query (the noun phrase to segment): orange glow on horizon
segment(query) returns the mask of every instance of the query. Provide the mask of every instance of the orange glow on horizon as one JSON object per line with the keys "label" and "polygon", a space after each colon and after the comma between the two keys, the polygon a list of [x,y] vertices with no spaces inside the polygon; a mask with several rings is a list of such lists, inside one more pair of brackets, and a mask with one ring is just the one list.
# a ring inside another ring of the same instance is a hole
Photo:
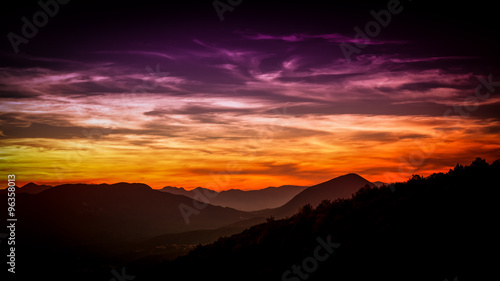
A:
{"label": "orange glow on horizon", "polygon": [[[238,124],[251,123],[251,129],[236,128],[232,126],[209,127],[195,124],[190,125],[190,130],[174,138],[168,138],[151,135],[114,135],[113,131],[120,128],[110,129],[102,138],[74,139],[3,139],[4,152],[9,163],[8,169],[4,168],[4,172],[15,171],[20,186],[29,182],[54,185],[66,183],[114,183],[122,181],[144,183],[154,188],[161,188],[168,185],[190,189],[200,186],[216,190],[235,189],[249,190],[288,184],[310,186],[350,172],[357,173],[369,180],[386,182],[405,181],[413,174],[428,175],[434,172],[445,172],[457,163],[468,164],[477,156],[493,161],[490,151],[500,151],[500,142],[495,134],[476,134],[492,124],[472,119],[460,119],[448,117],[345,115],[316,116],[260,116],[255,119],[251,116],[220,116]],[[192,135],[204,136],[197,141]],[[213,136],[228,136],[217,138],[206,141]]]}

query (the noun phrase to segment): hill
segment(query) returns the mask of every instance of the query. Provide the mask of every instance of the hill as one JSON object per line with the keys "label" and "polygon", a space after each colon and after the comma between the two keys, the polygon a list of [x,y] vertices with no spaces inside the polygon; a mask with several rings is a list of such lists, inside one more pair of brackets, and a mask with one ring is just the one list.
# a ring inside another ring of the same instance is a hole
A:
{"label": "hill", "polygon": [[332,200],[349,198],[361,188],[366,186],[373,187],[376,186],[359,175],[350,173],[310,187],[299,193],[288,202],[281,207],[270,210],[266,210],[261,213],[259,213],[269,217],[271,215],[278,218],[289,216],[297,212],[299,208],[307,204],[314,206],[317,206],[322,200]]}

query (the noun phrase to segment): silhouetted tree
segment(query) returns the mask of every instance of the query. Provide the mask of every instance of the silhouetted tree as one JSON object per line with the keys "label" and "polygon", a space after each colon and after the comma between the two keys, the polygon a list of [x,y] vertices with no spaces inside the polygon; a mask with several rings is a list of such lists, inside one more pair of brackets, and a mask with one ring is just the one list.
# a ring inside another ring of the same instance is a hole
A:
{"label": "silhouetted tree", "polygon": [[311,204],[307,204],[301,207],[300,208],[298,212],[298,214],[299,216],[304,215],[308,215],[312,213],[313,209],[312,205]]}

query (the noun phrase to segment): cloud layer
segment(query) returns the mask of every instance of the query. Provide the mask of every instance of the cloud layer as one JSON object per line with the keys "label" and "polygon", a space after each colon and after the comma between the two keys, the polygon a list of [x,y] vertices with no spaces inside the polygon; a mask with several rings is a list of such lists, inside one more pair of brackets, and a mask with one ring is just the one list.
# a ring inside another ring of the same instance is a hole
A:
{"label": "cloud layer", "polygon": [[[468,162],[476,157],[500,158],[500,97],[497,90],[484,98],[477,98],[476,89],[492,72],[487,68],[480,68],[485,59],[480,56],[439,54],[411,48],[417,42],[395,38],[374,38],[366,48],[349,63],[343,56],[338,44],[355,42],[351,34],[339,32],[276,32],[235,28],[232,32],[215,37],[210,33],[204,36],[198,32],[164,45],[162,40],[141,45],[93,47],[71,56],[21,54],[15,57],[9,54],[0,54],[7,60],[16,60],[0,68],[0,129],[4,172],[16,171],[22,180],[52,183],[63,182],[106,182],[129,181],[144,182],[156,187],[175,185],[188,187],[207,186],[218,189],[235,188],[249,189],[284,184],[309,185],[349,172],[356,172],[373,181],[403,180],[414,173],[426,174],[446,169],[458,162]],[[239,173],[222,174],[230,163],[239,167]],[[500,80],[500,73],[493,73],[493,81]]]}

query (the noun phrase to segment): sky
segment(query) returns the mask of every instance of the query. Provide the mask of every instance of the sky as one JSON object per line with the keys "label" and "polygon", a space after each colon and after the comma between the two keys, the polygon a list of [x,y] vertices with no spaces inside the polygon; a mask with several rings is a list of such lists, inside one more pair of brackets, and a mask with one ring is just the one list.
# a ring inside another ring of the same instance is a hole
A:
{"label": "sky", "polygon": [[500,157],[500,95],[499,42],[497,15],[485,0],[472,3],[417,1],[293,1],[285,3],[242,0],[159,2],[146,0],[127,3],[120,1],[42,1],[42,6],[35,1],[21,1],[2,11],[0,58],[0,171],[6,182],[8,174],[15,174],[19,186],[32,181],[40,184],[141,182],[157,188],[169,185],[190,188],[200,186],[213,189],[257,189],[288,184],[311,185],[348,173],[357,173],[371,181],[392,182],[406,180],[413,174],[428,175],[434,172],[446,172],[458,163],[469,164],[478,156],[492,162]]}

